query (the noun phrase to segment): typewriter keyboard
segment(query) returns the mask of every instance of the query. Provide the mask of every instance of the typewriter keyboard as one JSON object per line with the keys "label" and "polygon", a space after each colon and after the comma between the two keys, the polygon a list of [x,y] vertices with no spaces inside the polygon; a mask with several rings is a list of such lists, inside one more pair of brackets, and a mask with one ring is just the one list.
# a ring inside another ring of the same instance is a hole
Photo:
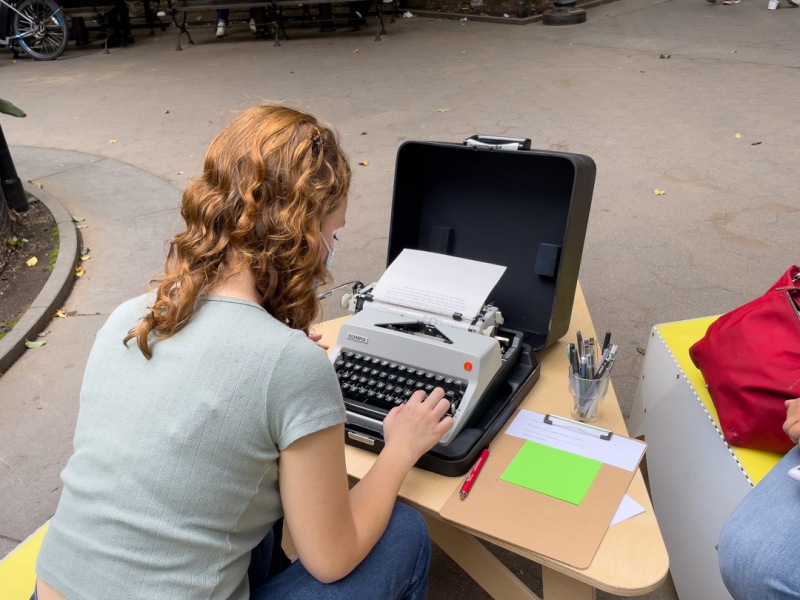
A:
{"label": "typewriter keyboard", "polygon": [[436,387],[441,387],[445,392],[445,397],[451,404],[447,414],[454,415],[467,387],[467,381],[419,368],[363,354],[344,350],[338,355],[334,365],[342,392],[349,410],[381,421],[390,409],[407,401],[412,394],[420,389],[428,393]]}

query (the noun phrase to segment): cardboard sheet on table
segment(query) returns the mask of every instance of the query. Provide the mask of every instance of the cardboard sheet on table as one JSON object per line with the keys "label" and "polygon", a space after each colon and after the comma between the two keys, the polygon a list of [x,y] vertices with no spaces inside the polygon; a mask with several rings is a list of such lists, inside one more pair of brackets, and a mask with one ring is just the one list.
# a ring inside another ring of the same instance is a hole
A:
{"label": "cardboard sheet on table", "polygon": [[489,535],[579,569],[588,568],[636,472],[604,464],[579,506],[502,480],[501,476],[526,441],[513,436],[501,434],[493,442],[490,455],[467,498],[462,501],[457,490],[445,503],[439,513],[442,517],[474,531]]}

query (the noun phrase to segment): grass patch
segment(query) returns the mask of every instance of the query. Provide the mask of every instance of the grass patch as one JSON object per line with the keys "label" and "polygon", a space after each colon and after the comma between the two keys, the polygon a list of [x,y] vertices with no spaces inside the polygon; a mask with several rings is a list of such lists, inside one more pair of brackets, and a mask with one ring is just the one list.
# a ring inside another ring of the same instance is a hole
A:
{"label": "grass patch", "polygon": [[15,317],[9,320],[8,322],[0,324],[0,340],[2,340],[13,328],[19,321],[24,314],[28,307]]}
{"label": "grass patch", "polygon": [[49,264],[43,268],[51,273],[57,261],[60,245],[60,235],[58,227],[54,225],[51,237],[55,239],[55,246],[53,250],[49,253]]}

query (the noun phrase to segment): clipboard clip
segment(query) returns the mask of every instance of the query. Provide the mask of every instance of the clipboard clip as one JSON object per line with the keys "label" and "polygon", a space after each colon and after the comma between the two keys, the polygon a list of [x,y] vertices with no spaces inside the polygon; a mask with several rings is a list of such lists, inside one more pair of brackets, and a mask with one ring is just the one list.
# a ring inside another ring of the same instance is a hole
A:
{"label": "clipboard clip", "polygon": [[557,415],[545,414],[543,421],[549,425],[556,425],[553,421],[555,419],[571,425],[587,429],[600,434],[599,438],[606,441],[610,440],[613,434],[614,433],[610,430],[602,428],[586,423],[563,417]]}

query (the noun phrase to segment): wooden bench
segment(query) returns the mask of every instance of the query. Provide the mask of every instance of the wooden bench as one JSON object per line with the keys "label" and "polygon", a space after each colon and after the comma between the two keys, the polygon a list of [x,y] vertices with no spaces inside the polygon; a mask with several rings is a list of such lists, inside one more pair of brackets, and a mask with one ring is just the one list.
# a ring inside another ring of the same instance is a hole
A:
{"label": "wooden bench", "polygon": [[[49,520],[23,541],[5,557],[0,560],[0,599],[5,600],[29,600],[34,590],[36,582],[36,561],[45,534],[49,526]],[[294,561],[297,557],[288,529],[284,524],[282,536],[282,546],[285,553]]]}
{"label": "wooden bench", "polygon": [[689,357],[688,348],[704,335],[708,327],[717,317],[705,318],[657,325],[652,329],[628,427],[632,436],[644,435],[647,445],[647,469],[653,503],[670,558],[670,570],[679,598],[710,600],[731,600],[719,573],[716,545],[723,524],[741,500],[780,459],[783,455],[730,446],[726,443],[720,430],[718,417],[702,376]]}
{"label": "wooden bench", "polygon": [[[169,0],[169,12],[178,31],[176,50],[182,50],[181,36],[185,34],[189,44],[195,44],[187,28],[187,18],[190,13],[195,14],[223,9],[227,9],[233,12],[245,11],[254,8],[264,9],[269,28],[274,34],[274,46],[281,46],[281,38],[288,40],[285,28],[288,23],[306,26],[319,23],[319,19],[314,20],[308,7],[329,4],[333,7],[347,6],[348,2],[344,0],[176,0]],[[394,22],[397,5],[397,0],[374,0],[377,31],[374,41],[381,41],[381,36],[386,33],[383,17],[383,4],[392,4],[391,22]],[[332,11],[332,23],[341,23],[350,18],[349,12],[346,18]]]}
{"label": "wooden bench", "polygon": [[[70,21],[71,38],[77,43],[88,43],[88,29],[86,25],[87,20],[95,21],[105,34],[103,39],[104,53],[108,54],[108,44],[111,25],[108,21],[107,15],[117,8],[112,0],[93,1],[89,0],[62,0],[62,9],[64,14]],[[165,15],[160,10],[160,0],[155,0],[155,11],[151,5],[154,0],[142,0],[145,26],[150,28],[149,36],[154,36],[154,27],[159,26],[162,31],[166,31],[166,27],[158,15]]]}
{"label": "wooden bench", "polygon": [[[68,17],[70,21],[70,36],[76,43],[85,41],[88,44],[88,31],[85,22],[87,20],[92,20],[103,26],[105,21],[105,15],[110,12],[115,8],[113,4],[106,4],[88,3],[84,5],[74,5],[70,4],[62,7],[64,15]],[[108,54],[108,39],[110,32],[106,28],[103,43],[104,49],[104,53]]]}
{"label": "wooden bench", "polygon": [[10,553],[0,561],[0,585],[1,595],[4,600],[29,600],[34,590],[36,578],[35,569],[36,559],[45,533],[50,522],[47,522],[22,542]]}

